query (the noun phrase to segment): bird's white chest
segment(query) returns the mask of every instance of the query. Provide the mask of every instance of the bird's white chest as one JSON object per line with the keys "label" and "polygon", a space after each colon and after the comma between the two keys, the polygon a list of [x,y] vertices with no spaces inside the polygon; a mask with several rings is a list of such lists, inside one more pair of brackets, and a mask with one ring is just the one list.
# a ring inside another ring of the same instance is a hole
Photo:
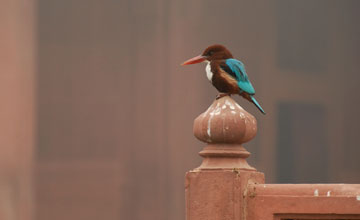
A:
{"label": "bird's white chest", "polygon": [[211,69],[210,62],[208,62],[205,69],[206,71],[206,75],[209,81],[212,82],[213,73],[212,73]]}

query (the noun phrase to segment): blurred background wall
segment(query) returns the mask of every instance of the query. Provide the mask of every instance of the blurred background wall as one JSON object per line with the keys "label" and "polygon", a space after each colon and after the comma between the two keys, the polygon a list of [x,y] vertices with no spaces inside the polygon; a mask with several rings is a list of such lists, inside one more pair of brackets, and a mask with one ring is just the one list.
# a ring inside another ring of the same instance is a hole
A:
{"label": "blurred background wall", "polygon": [[245,146],[252,154],[249,163],[265,174],[267,183],[296,183],[360,183],[360,149],[357,143],[360,120],[357,115],[360,111],[360,93],[356,90],[360,80],[359,70],[360,66],[360,2],[356,0],[329,0],[307,1],[285,0],[227,1],[119,0],[40,0],[36,2],[27,0],[0,0],[0,25],[2,33],[0,37],[0,134],[0,219],[79,220],[99,220],[184,219],[184,173],[200,165],[201,159],[197,154],[204,145],[194,138],[192,132],[193,119],[210,105],[217,93],[205,77],[204,65],[181,67],[183,61],[201,53],[209,44],[220,43],[226,45],[236,57],[244,62],[249,76],[257,91],[257,98],[267,112],[266,117],[259,114],[256,108],[239,98],[235,99],[258,119],[258,136]]}
{"label": "blurred background wall", "polygon": [[0,220],[25,220],[32,219],[35,210],[34,199],[35,194],[33,180],[34,172],[34,163],[33,156],[36,151],[35,146],[36,130],[36,119],[35,115],[36,107],[35,89],[36,81],[35,73],[36,57],[36,42],[35,40],[36,32],[35,12],[37,7],[34,0],[18,0],[6,1],[0,0]]}

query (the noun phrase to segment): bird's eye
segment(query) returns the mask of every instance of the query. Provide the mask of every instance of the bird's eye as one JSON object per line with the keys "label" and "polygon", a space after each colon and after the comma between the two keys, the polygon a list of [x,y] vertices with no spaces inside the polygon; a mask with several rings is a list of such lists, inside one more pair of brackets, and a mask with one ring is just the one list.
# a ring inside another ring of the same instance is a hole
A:
{"label": "bird's eye", "polygon": [[213,51],[209,51],[208,54],[209,56],[213,55]]}

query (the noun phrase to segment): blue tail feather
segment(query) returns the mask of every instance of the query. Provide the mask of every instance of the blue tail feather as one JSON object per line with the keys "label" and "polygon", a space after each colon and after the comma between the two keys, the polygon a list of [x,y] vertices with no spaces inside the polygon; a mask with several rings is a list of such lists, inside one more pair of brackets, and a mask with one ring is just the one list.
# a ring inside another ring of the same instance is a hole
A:
{"label": "blue tail feather", "polygon": [[265,112],[260,105],[253,96],[250,95],[252,101],[259,110],[265,115],[266,113]]}

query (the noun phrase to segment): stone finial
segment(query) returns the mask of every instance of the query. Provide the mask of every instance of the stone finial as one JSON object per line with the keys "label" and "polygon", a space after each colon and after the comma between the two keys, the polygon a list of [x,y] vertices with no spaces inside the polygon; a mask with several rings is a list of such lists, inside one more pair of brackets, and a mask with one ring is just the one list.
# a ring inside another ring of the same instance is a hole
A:
{"label": "stone finial", "polygon": [[255,117],[248,113],[229,96],[225,96],[225,97],[215,100],[211,106],[203,113],[194,120],[194,134],[196,138],[208,144],[199,154],[204,158],[203,162],[198,169],[235,169],[256,170],[247,164],[246,159],[250,154],[241,144],[248,142],[256,135],[257,129],[257,123]]}

